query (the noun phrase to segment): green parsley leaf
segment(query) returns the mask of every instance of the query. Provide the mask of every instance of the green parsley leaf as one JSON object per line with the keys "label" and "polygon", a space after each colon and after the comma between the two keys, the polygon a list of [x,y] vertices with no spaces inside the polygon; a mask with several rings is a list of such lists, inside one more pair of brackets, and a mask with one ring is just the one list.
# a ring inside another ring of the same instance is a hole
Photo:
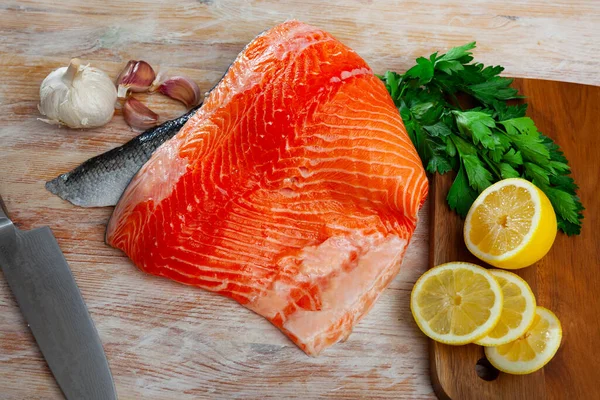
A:
{"label": "green parsley leaf", "polygon": [[510,85],[513,81],[512,79],[504,78],[495,76],[486,81],[481,83],[468,86],[468,92],[485,104],[493,104],[495,100],[507,100],[517,98],[519,98],[517,89],[511,88]]}
{"label": "green parsley leaf", "polygon": [[539,165],[543,165],[549,161],[550,157],[549,151],[535,125],[532,119],[527,117],[523,117],[499,122],[506,128],[506,129],[509,136],[514,143],[516,148],[521,151],[522,155],[525,160],[530,160]]}
{"label": "green parsley leaf", "polygon": [[568,234],[579,234],[581,229],[581,220],[583,216],[581,212],[584,209],[578,197],[555,187],[546,186],[539,182],[534,182],[539,187],[541,188],[548,197],[557,214],[561,216],[558,221],[560,228]]}
{"label": "green parsley leaf", "polygon": [[434,137],[441,136],[448,136],[452,134],[452,132],[450,128],[442,121],[439,121],[433,125],[425,126],[423,127],[430,135]]}
{"label": "green parsley leaf", "polygon": [[478,194],[476,191],[469,186],[466,175],[462,166],[461,166],[453,183],[449,190],[447,197],[447,201],[451,209],[456,211],[460,215],[464,217],[466,216],[471,206],[475,200]]}
{"label": "green parsley leaf", "polygon": [[471,136],[475,145],[481,143],[484,148],[491,149],[495,148],[494,140],[492,136],[492,132],[490,128],[494,128],[496,124],[493,118],[488,114],[484,112],[474,111],[469,111],[463,112],[455,111],[453,112],[456,116],[456,123],[461,133],[466,136]]}
{"label": "green parsley leaf", "polygon": [[462,157],[463,165],[464,165],[470,186],[477,190],[479,193],[492,184],[492,176],[490,172],[486,169],[484,165],[479,158],[475,155],[466,155]]}
{"label": "green parsley leaf", "polygon": [[459,71],[464,70],[464,68],[460,61],[452,60],[454,61],[442,61],[436,62],[435,67],[435,69],[442,71],[448,74],[448,75],[452,75],[454,73]]}
{"label": "green parsley leaf", "polygon": [[393,99],[397,99],[399,94],[398,89],[399,91],[399,83],[401,79],[400,75],[396,73],[391,71],[387,71],[383,78],[386,83],[386,87],[392,98]]}
{"label": "green parsley leaf", "polygon": [[515,149],[511,148],[503,155],[502,159],[514,167],[517,167],[523,164],[523,159],[520,152],[519,151],[515,151]]}
{"label": "green parsley leaf", "polygon": [[449,157],[455,157],[455,156],[457,153],[457,149],[452,140],[447,140],[446,143],[446,151]]}
{"label": "green parsley leaf", "polygon": [[506,163],[500,163],[500,170],[502,178],[503,179],[513,178],[517,178],[521,176],[520,175],[510,164]]}
{"label": "green parsley leaf", "polygon": [[[469,50],[473,50],[476,46],[476,42],[472,42],[461,46],[455,47],[450,50],[445,54],[437,58],[436,67],[440,62],[460,60],[470,56],[473,53]],[[465,63],[464,59],[461,63]]]}
{"label": "green parsley leaf", "polygon": [[434,73],[434,66],[432,62],[428,59],[421,57],[416,60],[417,65],[413,67],[406,72],[405,76],[419,79],[419,84],[422,85],[429,83],[433,77]]}
{"label": "green parsley leaf", "polygon": [[550,176],[550,183],[554,186],[559,187],[563,190],[569,192],[575,192],[578,188],[573,179],[569,176],[564,175],[556,176],[552,175],[554,176]]}
{"label": "green parsley leaf", "polygon": [[492,105],[496,113],[495,119],[502,121],[516,118],[525,117],[527,107],[526,103],[514,105],[508,105],[504,102],[500,101],[495,101]]}
{"label": "green parsley leaf", "polygon": [[543,168],[533,163],[525,162],[524,164],[526,177],[533,182],[543,182],[544,186],[548,186],[550,182],[549,177],[550,172]]}
{"label": "green parsley leaf", "polygon": [[453,169],[449,161],[444,157],[439,154],[441,153],[434,153],[430,159],[427,165],[427,171],[432,173],[437,172],[443,174],[452,170]]}

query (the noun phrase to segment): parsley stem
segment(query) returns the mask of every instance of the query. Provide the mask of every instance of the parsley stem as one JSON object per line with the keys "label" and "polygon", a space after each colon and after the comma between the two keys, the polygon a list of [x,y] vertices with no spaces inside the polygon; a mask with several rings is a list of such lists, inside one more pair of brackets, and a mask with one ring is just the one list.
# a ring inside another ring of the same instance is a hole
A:
{"label": "parsley stem", "polygon": [[503,178],[498,168],[492,163],[487,155],[481,154],[480,155],[480,156],[492,171],[496,176],[498,180],[502,180]]}

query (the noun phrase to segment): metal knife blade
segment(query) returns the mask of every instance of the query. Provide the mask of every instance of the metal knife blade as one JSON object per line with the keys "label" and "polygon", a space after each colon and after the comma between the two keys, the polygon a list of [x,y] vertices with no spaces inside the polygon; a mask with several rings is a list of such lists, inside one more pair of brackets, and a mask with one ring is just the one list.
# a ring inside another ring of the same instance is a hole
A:
{"label": "metal knife blade", "polygon": [[68,265],[49,227],[44,227],[29,231],[20,231],[9,219],[0,196],[0,267],[35,338],[51,370],[63,393],[68,400],[80,399],[99,400],[118,399],[107,359],[98,334]]}

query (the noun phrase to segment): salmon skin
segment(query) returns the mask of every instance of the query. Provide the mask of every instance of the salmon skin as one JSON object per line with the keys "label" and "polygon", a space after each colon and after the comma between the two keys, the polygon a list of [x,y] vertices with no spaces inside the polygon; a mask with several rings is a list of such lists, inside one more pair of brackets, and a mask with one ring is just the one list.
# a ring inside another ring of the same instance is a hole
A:
{"label": "salmon skin", "polygon": [[75,205],[83,207],[99,207],[116,205],[123,192],[134,175],[147,161],[155,150],[167,140],[174,136],[197,109],[196,108],[175,119],[167,121],[158,126],[148,129],[123,145],[91,158],[72,170],[60,175],[46,183],[45,187],[50,192]]}
{"label": "salmon skin", "polygon": [[384,86],[361,57],[326,32],[297,21],[288,21],[261,34],[246,47],[200,108],[174,137],[158,148],[129,184],[108,223],[106,243],[124,251],[141,270],[228,296],[269,320],[309,355],[316,355],[331,345],[346,338],[398,272],[405,250],[417,223],[417,214],[426,197],[428,185],[422,164],[408,136],[398,112]]}

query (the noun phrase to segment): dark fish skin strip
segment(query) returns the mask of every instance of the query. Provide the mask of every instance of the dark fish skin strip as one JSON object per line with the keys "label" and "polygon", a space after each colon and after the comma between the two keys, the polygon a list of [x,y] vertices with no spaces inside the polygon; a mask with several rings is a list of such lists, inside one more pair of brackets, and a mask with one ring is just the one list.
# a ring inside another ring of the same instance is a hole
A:
{"label": "dark fish skin strip", "polygon": [[158,126],[147,130],[123,145],[88,160],[74,169],[57,177],[46,183],[45,187],[50,192],[75,205],[83,207],[99,207],[116,205],[119,199],[132,178],[147,161],[157,148],[177,133],[187,121],[199,109],[199,105],[180,117],[166,122]]}

